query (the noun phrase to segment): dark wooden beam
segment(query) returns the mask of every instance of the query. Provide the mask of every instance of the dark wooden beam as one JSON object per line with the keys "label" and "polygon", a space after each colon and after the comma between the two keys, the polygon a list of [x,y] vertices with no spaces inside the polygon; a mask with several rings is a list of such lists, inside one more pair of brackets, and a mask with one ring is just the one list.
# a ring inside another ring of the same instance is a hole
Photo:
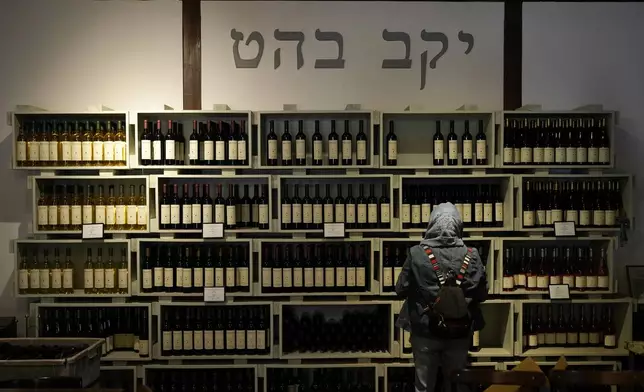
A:
{"label": "dark wooden beam", "polygon": [[522,106],[522,11],[522,1],[505,1],[504,28],[503,93],[503,106],[504,110],[513,110]]}
{"label": "dark wooden beam", "polygon": [[182,0],[182,25],[183,47],[183,110],[202,110],[201,75],[201,0]]}

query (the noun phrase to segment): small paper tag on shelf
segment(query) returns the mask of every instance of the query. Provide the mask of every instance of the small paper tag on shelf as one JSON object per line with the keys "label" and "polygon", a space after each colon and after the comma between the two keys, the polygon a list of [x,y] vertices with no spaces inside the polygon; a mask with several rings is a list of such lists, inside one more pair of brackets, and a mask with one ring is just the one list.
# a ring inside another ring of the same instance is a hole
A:
{"label": "small paper tag on shelf", "polygon": [[104,239],[104,223],[98,223],[96,224],[83,224],[82,229],[82,239]]}
{"label": "small paper tag on shelf", "polygon": [[344,223],[325,223],[324,226],[324,237],[327,238],[344,238],[345,236],[345,227]]}
{"label": "small paper tag on shelf", "polygon": [[204,301],[207,302],[224,302],[225,300],[225,291],[224,287],[206,287],[208,288],[204,288]]}
{"label": "small paper tag on shelf", "polygon": [[564,222],[554,222],[555,237],[572,237],[576,236],[576,231],[575,222],[569,221]]}
{"label": "small paper tag on shelf", "polygon": [[548,288],[549,288],[549,294],[550,300],[570,300],[570,292],[568,284],[550,284]]}
{"label": "small paper tag on shelf", "polygon": [[209,238],[224,238],[224,229],[222,223],[204,223],[202,231],[202,238],[206,239]]}

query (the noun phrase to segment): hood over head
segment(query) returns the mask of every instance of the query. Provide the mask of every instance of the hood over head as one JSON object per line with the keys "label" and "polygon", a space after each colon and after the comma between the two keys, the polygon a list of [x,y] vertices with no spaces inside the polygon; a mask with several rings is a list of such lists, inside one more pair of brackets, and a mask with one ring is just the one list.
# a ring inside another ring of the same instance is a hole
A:
{"label": "hood over head", "polygon": [[425,244],[428,246],[463,246],[463,242],[461,238],[463,227],[463,221],[456,207],[451,202],[446,202],[434,207],[431,213],[428,226],[421,244]]}

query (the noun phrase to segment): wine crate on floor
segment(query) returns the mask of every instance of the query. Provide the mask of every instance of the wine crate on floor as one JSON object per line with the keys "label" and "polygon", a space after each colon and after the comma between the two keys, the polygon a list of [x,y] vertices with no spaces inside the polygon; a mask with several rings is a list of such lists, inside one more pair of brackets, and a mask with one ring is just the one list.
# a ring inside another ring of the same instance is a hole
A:
{"label": "wine crate on floor", "polygon": [[628,355],[628,351],[624,348],[625,342],[630,341],[632,336],[632,304],[629,298],[623,299],[574,299],[570,302],[557,304],[547,300],[523,300],[517,303],[519,314],[517,333],[517,354],[521,356],[542,357],[560,356],[573,357],[611,357]]}
{"label": "wine crate on floor", "polygon": [[498,294],[505,295],[548,295],[549,284],[569,284],[570,294],[608,294],[613,292],[615,286],[614,279],[614,239],[605,237],[571,238],[503,238],[499,239],[500,247],[496,280],[500,282]]}
{"label": "wine crate on floor", "polygon": [[399,230],[403,232],[415,232],[424,233],[427,228],[432,210],[440,203],[452,202],[460,214],[463,221],[465,232],[479,232],[512,231],[514,223],[514,199],[513,176],[500,174],[488,174],[483,176],[477,175],[444,175],[400,176],[399,203]]}
{"label": "wine crate on floor", "polygon": [[554,222],[575,222],[576,232],[616,233],[623,229],[629,229],[634,224],[633,211],[634,204],[632,176],[627,174],[606,174],[598,176],[578,174],[518,175],[516,186],[520,188],[517,195],[518,217],[518,231],[544,232],[554,231]]}
{"label": "wine crate on floor", "polygon": [[[482,330],[474,332],[470,345],[469,357],[491,358],[513,357],[514,353],[514,301],[506,300],[488,300],[480,305],[485,326]],[[399,336],[400,358],[413,358],[412,349],[410,337],[410,333],[406,331],[400,330]]]}
{"label": "wine crate on floor", "polygon": [[101,366],[100,370],[101,372],[98,384],[99,388],[112,389],[119,389],[125,392],[137,392],[137,366]]}
{"label": "wine crate on floor", "polygon": [[540,169],[574,169],[582,168],[591,169],[612,168],[614,164],[614,142],[615,112],[609,111],[524,111],[504,111],[502,115],[499,143],[499,155],[497,167],[505,168]]}
{"label": "wine crate on floor", "polygon": [[299,111],[259,112],[258,139],[258,155],[259,169],[354,169],[375,167],[374,142],[373,111],[347,110],[345,111]]}
{"label": "wine crate on floor", "polygon": [[105,233],[124,234],[145,233],[149,232],[149,176],[34,176],[32,189],[34,203],[32,211],[33,227],[34,234],[81,234],[83,224],[103,224]]}
{"label": "wine crate on floor", "polygon": [[205,288],[218,287],[224,288],[226,297],[243,296],[251,296],[255,264],[253,260],[252,240],[239,239],[217,240],[191,239],[139,239],[136,265],[138,278],[136,283],[137,295],[145,297],[203,297]]}
{"label": "wine crate on floor", "polygon": [[17,240],[15,256],[15,292],[17,297],[42,298],[86,297],[127,297],[131,295],[131,281],[132,275],[130,244],[129,240],[113,240],[109,239],[93,242],[78,240]]}
{"label": "wine crate on floor", "polygon": [[363,358],[390,358],[398,355],[393,352],[393,339],[392,302],[377,301],[339,303],[325,302],[291,302],[278,304],[280,317],[279,334],[279,359]]}
{"label": "wine crate on floor", "polygon": [[[380,240],[380,254],[379,264],[381,268],[379,271],[378,277],[380,288],[380,295],[395,295],[395,285],[397,281],[408,253],[408,249],[415,245],[419,245],[420,239],[414,240],[404,238],[384,238]],[[487,271],[488,289],[489,294],[494,294],[495,275],[494,238],[475,237],[477,238],[464,238],[465,244],[469,247],[476,248]]]}
{"label": "wine crate on floor", "polygon": [[272,218],[271,203],[272,203],[271,178],[267,175],[165,175],[154,177],[156,185],[154,215],[152,221],[152,231],[162,233],[202,233],[204,223],[221,223],[225,233],[262,233],[269,232]]}
{"label": "wine crate on floor", "polygon": [[377,285],[373,277],[374,265],[372,239],[285,239],[281,240],[260,240],[258,266],[260,270],[258,287],[260,296],[281,296],[304,297],[373,295],[377,293]]}
{"label": "wine crate on floor", "polygon": [[482,169],[494,167],[495,149],[495,124],[494,113],[477,111],[455,111],[443,113],[417,112],[383,112],[381,116],[380,155],[380,168],[399,169]]}
{"label": "wine crate on floor", "polygon": [[251,111],[212,111],[206,110],[194,111],[172,110],[160,112],[137,112],[133,141],[134,153],[132,167],[147,169],[164,169],[168,170],[189,169],[237,169],[250,168],[252,163],[252,150],[253,134],[251,130]]}
{"label": "wine crate on floor", "polygon": [[31,314],[35,317],[36,323],[35,327],[37,336],[42,337],[94,337],[104,339],[101,361],[151,361],[151,349],[153,341],[151,304],[123,303],[71,303],[49,304],[40,304],[31,304]]}
{"label": "wine crate on floor", "polygon": [[160,392],[172,390],[192,390],[206,387],[210,390],[221,391],[238,391],[259,392],[257,379],[258,370],[256,365],[145,365],[143,369],[143,383],[154,392]]}
{"label": "wine crate on floor", "polygon": [[316,391],[326,387],[326,390],[354,390],[363,392],[376,392],[378,381],[377,364],[339,364],[291,365],[265,364],[264,391],[285,391],[290,390],[305,391],[309,390]]}
{"label": "wine crate on floor", "polygon": [[386,232],[393,231],[393,175],[346,175],[340,176],[318,175],[294,176],[278,176],[278,197],[280,205],[278,211],[279,231],[287,233],[323,233],[325,224],[334,223],[342,224],[347,232]]}
{"label": "wine crate on floor", "polygon": [[128,112],[105,111],[104,112],[17,112],[13,114],[13,121],[15,140],[13,144],[13,168],[27,170],[106,170],[127,169],[129,165],[129,118]]}
{"label": "wine crate on floor", "polygon": [[160,303],[160,310],[158,331],[159,341],[154,347],[154,358],[172,360],[227,359],[268,359],[273,357],[273,304],[269,302],[251,302],[218,304],[198,302],[187,302],[183,303]]}

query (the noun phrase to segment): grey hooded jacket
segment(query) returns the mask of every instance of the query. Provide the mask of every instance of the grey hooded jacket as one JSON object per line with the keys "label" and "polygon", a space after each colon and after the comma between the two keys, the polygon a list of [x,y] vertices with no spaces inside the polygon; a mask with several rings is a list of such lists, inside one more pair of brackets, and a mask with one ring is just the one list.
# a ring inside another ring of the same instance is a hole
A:
{"label": "grey hooded jacket", "polygon": [[[425,299],[435,300],[439,290],[438,279],[422,246],[426,245],[431,248],[444,273],[459,270],[468,249],[461,238],[463,225],[459,212],[452,203],[442,203],[434,208],[430,216],[428,227],[420,244],[412,247],[408,251],[407,257],[397,281],[395,289],[398,296],[405,299],[396,326],[411,332],[415,335],[431,337],[427,325],[427,315],[423,316],[423,308],[429,305]],[[477,249],[473,247],[471,260],[466,276],[461,286],[464,290],[469,310],[473,320],[473,330],[481,330],[485,325],[478,304],[486,300],[488,291],[486,271]]]}

